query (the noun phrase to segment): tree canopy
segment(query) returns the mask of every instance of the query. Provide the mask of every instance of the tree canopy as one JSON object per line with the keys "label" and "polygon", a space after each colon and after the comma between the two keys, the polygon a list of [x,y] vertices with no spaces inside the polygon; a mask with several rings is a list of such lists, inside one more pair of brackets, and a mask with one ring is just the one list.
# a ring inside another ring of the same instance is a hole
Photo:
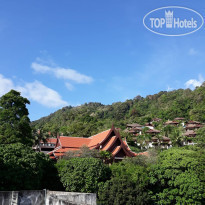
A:
{"label": "tree canopy", "polygon": [[151,190],[153,191],[152,197],[156,205],[157,204],[205,204],[205,183],[204,179],[205,175],[204,171],[205,169],[205,155],[204,151],[195,151],[190,148],[171,148],[170,150],[164,151],[160,154],[159,160],[157,164],[151,167],[151,169],[149,173],[150,183],[152,186]]}
{"label": "tree canopy", "polygon": [[57,171],[54,166],[53,162],[43,153],[38,152],[34,152],[31,148],[20,143],[14,143],[16,144],[0,145],[0,191],[19,190],[23,190],[46,189],[44,188],[51,189],[61,189],[61,185],[57,175]]}
{"label": "tree canopy", "polygon": [[64,186],[66,191],[77,192],[93,193],[97,192],[98,188],[98,184],[105,181],[110,178],[110,168],[105,165],[104,165],[100,159],[92,158],[72,158],[68,160],[63,159],[58,161],[56,166],[58,170],[61,181],[62,182]]}
{"label": "tree canopy", "polygon": [[135,158],[127,160],[127,159],[123,160],[122,162],[111,165],[112,175],[111,179],[105,182],[100,184],[100,188],[98,194],[99,204],[106,205],[133,205],[138,204],[136,205],[148,204],[150,201],[150,197],[147,190],[149,181],[148,174],[146,166],[146,163],[144,158],[140,156]]}
{"label": "tree canopy", "polygon": [[30,120],[28,116],[28,109],[26,108],[26,104],[30,104],[29,100],[21,96],[20,93],[14,90],[11,90],[11,91],[4,95],[0,98],[0,143],[3,144],[8,144],[20,142],[20,143],[28,145],[32,145],[33,142],[32,137],[30,124]]}

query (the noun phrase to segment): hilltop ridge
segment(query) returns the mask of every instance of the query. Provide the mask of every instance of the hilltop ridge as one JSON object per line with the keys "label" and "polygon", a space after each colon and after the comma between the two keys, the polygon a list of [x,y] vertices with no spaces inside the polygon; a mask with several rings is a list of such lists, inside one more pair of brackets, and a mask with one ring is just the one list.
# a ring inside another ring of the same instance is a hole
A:
{"label": "hilltop ridge", "polygon": [[38,129],[41,129],[55,133],[59,132],[71,136],[78,136],[87,137],[104,130],[110,128],[113,123],[115,126],[124,129],[127,123],[131,123],[136,122],[142,124],[150,121],[154,118],[160,118],[163,120],[173,119],[177,117],[183,117],[187,120],[194,120],[202,122],[205,122],[205,82],[194,90],[186,89],[180,89],[172,91],[162,91],[153,95],[149,95],[145,97],[137,96],[133,99],[127,100],[124,102],[116,102],[110,105],[105,105],[95,102],[86,103],[80,106],[75,107],[69,106],[63,108],[47,116],[32,122],[32,126]]}

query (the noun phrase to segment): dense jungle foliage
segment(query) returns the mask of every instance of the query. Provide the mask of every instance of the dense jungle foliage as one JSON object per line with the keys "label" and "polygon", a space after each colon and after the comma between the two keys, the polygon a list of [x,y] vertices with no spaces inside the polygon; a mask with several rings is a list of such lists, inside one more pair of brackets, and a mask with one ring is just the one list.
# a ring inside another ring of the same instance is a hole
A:
{"label": "dense jungle foliage", "polygon": [[177,117],[183,117],[189,120],[194,120],[202,122],[205,122],[205,82],[194,90],[186,89],[180,89],[172,91],[162,91],[157,94],[151,95],[145,97],[138,96],[131,100],[128,100],[124,102],[117,102],[110,105],[104,105],[100,103],[86,103],[83,105],[76,107],[70,107],[72,106],[65,107],[46,117],[44,117],[36,121],[32,122],[32,126],[45,132],[49,131],[55,136],[57,132],[65,134],[63,135],[88,137],[99,132],[110,128],[113,123],[117,127],[124,129],[127,123],[132,123],[136,122],[142,124],[148,122],[154,118],[160,118],[164,121],[169,119],[171,120]]}

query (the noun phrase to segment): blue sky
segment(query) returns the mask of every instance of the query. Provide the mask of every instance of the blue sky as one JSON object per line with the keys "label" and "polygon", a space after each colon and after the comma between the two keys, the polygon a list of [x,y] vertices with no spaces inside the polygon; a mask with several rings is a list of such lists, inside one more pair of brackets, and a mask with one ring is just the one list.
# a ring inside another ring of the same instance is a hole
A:
{"label": "blue sky", "polygon": [[188,0],[179,2],[175,0],[157,0],[153,1],[147,0],[142,1],[136,0],[105,0],[101,1],[91,0],[52,0],[11,1],[2,0],[0,7],[0,96],[12,89],[18,90],[32,102],[28,107],[31,121],[47,115],[67,105],[75,106],[89,102],[99,102],[106,104],[133,98],[138,95],[144,96],[170,90],[189,87],[193,88],[203,82],[205,78],[205,26],[192,34],[179,37],[170,37],[157,35],[146,29],[143,24],[143,17],[153,9],[166,6],[179,6],[191,8],[205,17],[205,5],[204,0]]}

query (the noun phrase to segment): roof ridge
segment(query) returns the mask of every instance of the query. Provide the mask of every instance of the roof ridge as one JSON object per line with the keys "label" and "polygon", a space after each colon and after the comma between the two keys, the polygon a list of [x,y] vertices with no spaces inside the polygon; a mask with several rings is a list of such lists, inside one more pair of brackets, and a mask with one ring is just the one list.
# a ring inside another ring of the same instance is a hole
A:
{"label": "roof ridge", "polygon": [[58,137],[63,137],[76,138],[80,138],[83,139],[81,138],[86,139],[90,139],[86,137],[78,137],[66,136],[60,136]]}

